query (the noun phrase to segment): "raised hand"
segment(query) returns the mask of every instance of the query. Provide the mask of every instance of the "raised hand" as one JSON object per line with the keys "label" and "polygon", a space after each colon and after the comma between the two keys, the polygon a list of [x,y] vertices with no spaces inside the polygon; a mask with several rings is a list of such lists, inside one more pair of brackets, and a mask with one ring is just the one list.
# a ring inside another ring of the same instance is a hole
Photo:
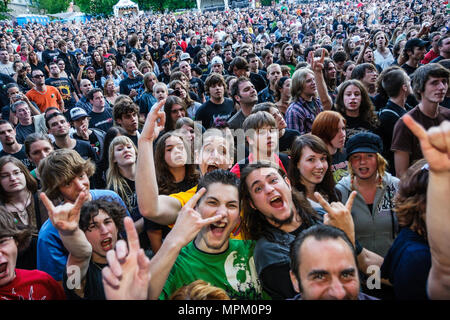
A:
{"label": "raised hand", "polygon": [[429,165],[430,170],[434,172],[450,172],[450,121],[444,121],[438,126],[432,127],[427,131],[409,115],[407,114],[402,117],[402,119],[405,124],[418,139],[420,143],[422,152]]}
{"label": "raised hand", "polygon": [[322,49],[321,57],[316,59],[314,57],[314,53],[312,50],[309,54],[310,56],[308,60],[310,61],[310,67],[316,74],[317,72],[321,73],[324,68],[325,50],[326,49]]}
{"label": "raised hand", "polygon": [[71,234],[75,232],[79,227],[80,210],[85,201],[88,199],[87,193],[81,191],[74,203],[69,203],[67,202],[61,205],[55,206],[51,202],[43,191],[40,195],[40,199],[41,199],[48,212],[49,217],[53,225],[60,233],[65,234]]}
{"label": "raised hand", "polygon": [[161,108],[165,105],[165,100],[161,100],[158,104],[147,116],[140,138],[141,139],[150,141],[154,141],[158,136],[161,131],[164,130],[165,120],[165,112],[161,111]]}
{"label": "raised hand", "polygon": [[345,205],[340,202],[333,202],[330,204],[319,194],[321,193],[315,192],[314,194],[320,204],[327,212],[324,217],[324,224],[330,225],[340,229],[344,231],[347,235],[352,243],[355,244],[355,239],[354,224],[353,219],[351,215],[351,211],[355,197],[356,197],[357,193],[355,190],[350,195]]}
{"label": "raised hand", "polygon": [[174,241],[182,246],[186,245],[195,238],[195,237],[202,228],[207,225],[221,220],[224,217],[221,215],[216,215],[212,217],[204,219],[202,218],[201,214],[194,209],[199,199],[203,196],[207,189],[202,188],[185,204],[179,213],[175,224],[173,228],[167,237],[169,237],[170,241]]}
{"label": "raised hand", "polygon": [[127,236],[128,245],[129,251],[124,240],[119,240],[115,250],[111,250],[107,252],[107,256],[108,266],[104,267],[102,271],[102,280],[106,297],[109,300],[145,300],[148,296],[148,290],[150,278],[150,261],[145,255],[144,251],[140,247],[138,235],[131,217],[125,217],[124,224]]}

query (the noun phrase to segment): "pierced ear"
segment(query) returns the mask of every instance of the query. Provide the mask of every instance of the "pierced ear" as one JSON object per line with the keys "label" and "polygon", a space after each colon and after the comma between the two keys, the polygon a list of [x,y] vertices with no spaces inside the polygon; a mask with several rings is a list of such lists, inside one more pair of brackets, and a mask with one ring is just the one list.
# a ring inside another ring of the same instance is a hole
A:
{"label": "pierced ear", "polygon": [[294,289],[297,293],[300,293],[299,285],[298,281],[296,277],[292,271],[291,269],[289,273],[290,274],[290,278]]}

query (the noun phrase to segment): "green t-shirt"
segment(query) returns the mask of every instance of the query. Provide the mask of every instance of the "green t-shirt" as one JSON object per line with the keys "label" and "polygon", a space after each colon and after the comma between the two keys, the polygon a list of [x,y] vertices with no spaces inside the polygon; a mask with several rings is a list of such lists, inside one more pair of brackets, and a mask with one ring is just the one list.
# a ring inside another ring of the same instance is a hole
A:
{"label": "green t-shirt", "polygon": [[255,242],[253,241],[238,240],[230,239],[229,246],[225,252],[218,254],[208,254],[197,249],[193,241],[182,249],[169,275],[159,299],[168,299],[178,288],[191,283],[197,280],[203,280],[214,286],[224,289],[231,299],[244,300],[252,300],[271,299],[263,290],[257,274],[254,262],[253,253]]}

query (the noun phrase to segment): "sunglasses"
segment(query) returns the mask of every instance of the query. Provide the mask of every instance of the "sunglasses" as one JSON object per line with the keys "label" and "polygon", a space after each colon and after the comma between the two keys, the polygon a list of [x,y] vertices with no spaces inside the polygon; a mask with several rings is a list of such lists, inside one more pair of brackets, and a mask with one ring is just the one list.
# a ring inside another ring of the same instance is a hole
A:
{"label": "sunglasses", "polygon": [[43,77],[45,76],[42,74],[38,74],[40,75],[35,75],[34,78],[38,78]]}

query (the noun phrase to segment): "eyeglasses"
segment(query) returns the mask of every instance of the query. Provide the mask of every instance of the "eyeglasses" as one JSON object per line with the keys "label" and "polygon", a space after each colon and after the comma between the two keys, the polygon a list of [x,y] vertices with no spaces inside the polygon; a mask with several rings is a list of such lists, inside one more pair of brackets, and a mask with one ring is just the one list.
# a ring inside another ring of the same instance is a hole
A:
{"label": "eyeglasses", "polygon": [[43,77],[45,76],[42,74],[38,74],[40,75],[34,75],[34,78],[38,78]]}

